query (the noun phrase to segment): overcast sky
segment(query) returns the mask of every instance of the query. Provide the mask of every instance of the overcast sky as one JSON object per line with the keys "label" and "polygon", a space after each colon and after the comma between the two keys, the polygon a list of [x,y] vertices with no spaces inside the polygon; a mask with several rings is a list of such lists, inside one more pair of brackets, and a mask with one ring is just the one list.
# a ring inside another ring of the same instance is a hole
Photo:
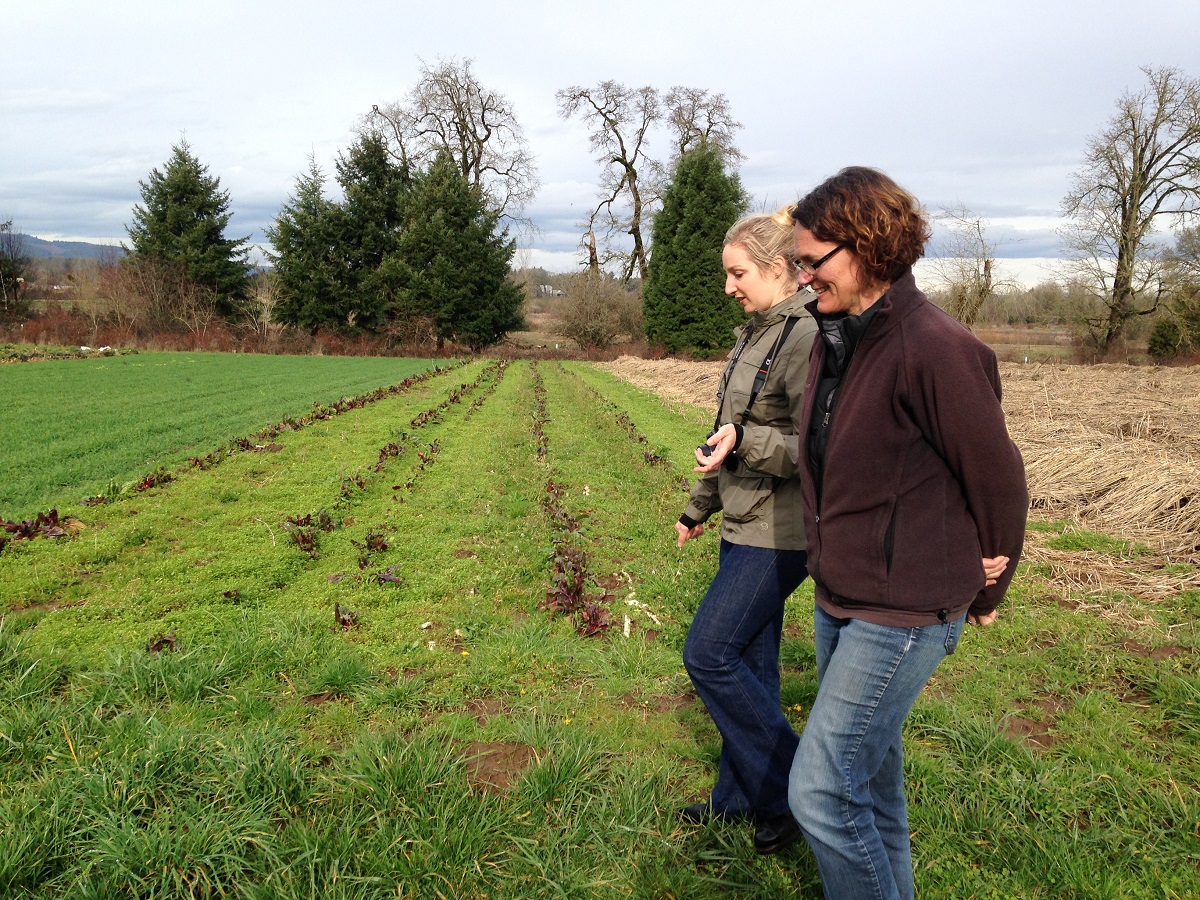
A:
{"label": "overcast sky", "polygon": [[0,13],[5,38],[0,57],[0,217],[24,233],[52,240],[124,241],[142,179],[165,163],[181,136],[232,197],[231,237],[249,236],[258,244],[312,156],[326,172],[354,138],[353,125],[373,105],[401,99],[416,81],[421,61],[470,58],[479,81],[510,98],[537,161],[542,188],[529,211],[538,229],[517,261],[563,272],[576,267],[581,222],[595,202],[599,169],[591,157],[583,124],[558,117],[555,90],[611,79],[633,87],[685,85],[725,94],[740,123],[741,177],[758,208],[788,203],[846,164],[876,165],[915,193],[930,211],[963,204],[987,220],[997,251],[1025,280],[1036,280],[1045,259],[1057,256],[1057,211],[1089,138],[1105,126],[1121,93],[1145,84],[1138,67],[1172,65],[1200,78],[1200,2],[1189,0],[1011,0],[1007,2],[860,0],[818,3],[607,0],[603,3],[534,2],[258,2],[9,0]]}

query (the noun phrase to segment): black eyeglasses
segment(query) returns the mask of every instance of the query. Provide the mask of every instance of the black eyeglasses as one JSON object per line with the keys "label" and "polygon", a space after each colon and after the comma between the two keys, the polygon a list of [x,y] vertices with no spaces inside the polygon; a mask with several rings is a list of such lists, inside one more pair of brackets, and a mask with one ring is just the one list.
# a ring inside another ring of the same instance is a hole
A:
{"label": "black eyeglasses", "polygon": [[828,261],[841,250],[845,249],[845,244],[838,244],[834,249],[813,263],[809,263],[797,260],[794,263],[795,268],[799,271],[808,275],[815,275],[818,269]]}

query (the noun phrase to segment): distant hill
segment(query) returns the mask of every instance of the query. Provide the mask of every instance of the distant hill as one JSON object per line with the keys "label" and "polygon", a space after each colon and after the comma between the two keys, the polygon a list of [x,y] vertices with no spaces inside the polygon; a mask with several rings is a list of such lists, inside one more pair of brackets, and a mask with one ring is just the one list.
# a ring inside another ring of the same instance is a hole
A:
{"label": "distant hill", "polygon": [[100,259],[124,256],[122,247],[75,241],[51,241],[24,234],[22,238],[25,256],[32,258],[69,258]]}

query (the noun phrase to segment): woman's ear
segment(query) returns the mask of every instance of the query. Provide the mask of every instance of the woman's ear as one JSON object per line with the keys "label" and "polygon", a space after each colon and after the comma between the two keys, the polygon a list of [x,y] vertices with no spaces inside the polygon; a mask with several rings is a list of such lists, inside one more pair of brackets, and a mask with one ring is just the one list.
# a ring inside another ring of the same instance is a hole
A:
{"label": "woman's ear", "polygon": [[781,282],[785,282],[795,286],[798,284],[798,273],[795,267],[790,260],[778,255],[773,261],[771,271],[773,276]]}

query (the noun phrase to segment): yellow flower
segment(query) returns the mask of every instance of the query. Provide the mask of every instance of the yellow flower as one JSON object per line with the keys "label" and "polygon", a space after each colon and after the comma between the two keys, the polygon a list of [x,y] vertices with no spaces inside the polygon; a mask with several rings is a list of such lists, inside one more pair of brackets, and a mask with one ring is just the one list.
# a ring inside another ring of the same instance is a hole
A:
{"label": "yellow flower", "polygon": [[470,656],[469,651],[463,650],[465,651],[461,651],[461,655],[464,657]]}
{"label": "yellow flower", "polygon": [[565,725],[570,725],[573,719],[569,718],[565,718],[563,721],[564,726]]}

